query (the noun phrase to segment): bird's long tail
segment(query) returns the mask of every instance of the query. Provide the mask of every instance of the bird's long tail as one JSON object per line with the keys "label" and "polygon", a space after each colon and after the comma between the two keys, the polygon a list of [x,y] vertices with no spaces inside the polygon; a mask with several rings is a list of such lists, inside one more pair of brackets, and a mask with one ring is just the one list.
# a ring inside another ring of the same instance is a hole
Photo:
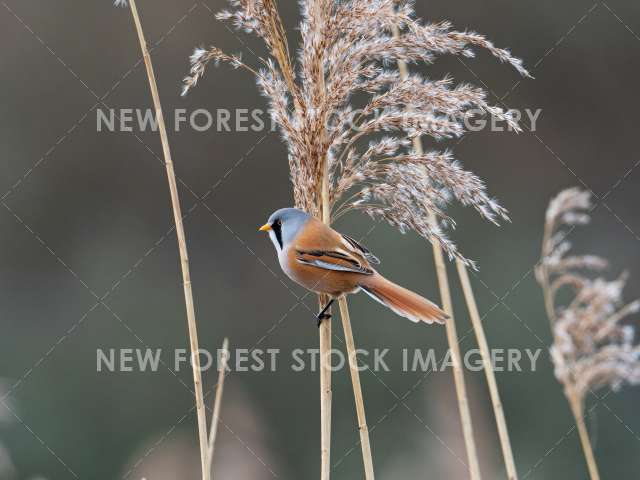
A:
{"label": "bird's long tail", "polygon": [[399,315],[409,319],[414,322],[418,322],[422,321],[430,324],[435,322],[442,324],[449,316],[432,302],[417,294],[388,280],[378,273],[374,273],[374,275],[367,277],[360,285],[361,289],[371,297],[389,308]]}

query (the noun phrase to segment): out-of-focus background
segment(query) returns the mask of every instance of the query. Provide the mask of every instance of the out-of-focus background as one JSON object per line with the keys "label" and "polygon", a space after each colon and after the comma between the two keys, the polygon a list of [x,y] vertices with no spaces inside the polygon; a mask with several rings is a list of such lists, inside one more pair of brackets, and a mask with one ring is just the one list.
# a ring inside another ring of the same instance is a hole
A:
{"label": "out-of-focus background", "polygon": [[[3,80],[0,92],[0,328],[0,479],[195,479],[199,470],[190,368],[173,369],[173,350],[189,348],[177,251],[158,134],[150,131],[97,131],[97,110],[147,108],[152,104],[130,13],[108,2],[7,0],[0,2],[0,66]],[[536,80],[524,80],[483,52],[474,60],[441,59],[427,71],[432,79],[450,72],[456,79],[486,86],[493,100],[518,109],[542,109],[535,133],[472,132],[454,148],[462,162],[488,182],[489,190],[510,210],[513,222],[496,229],[458,206],[451,211],[460,226],[453,236],[465,254],[479,261],[480,271],[472,278],[491,347],[543,350],[535,371],[497,373],[521,479],[584,479],[587,475],[573,420],[548,358],[549,327],[532,270],[539,254],[544,211],[551,196],[566,186],[586,186],[599,196],[592,226],[571,233],[576,249],[609,257],[613,275],[626,268],[632,275],[626,293],[630,300],[640,292],[637,125],[640,42],[640,4],[628,0],[536,2],[433,0],[416,4],[419,15],[431,21],[451,20],[458,29],[474,29],[523,58]],[[197,131],[185,125],[170,135],[187,230],[201,346],[213,352],[228,335],[234,348],[280,349],[276,371],[234,372],[228,376],[215,469],[221,479],[311,478],[319,470],[319,416],[318,373],[289,369],[293,349],[316,348],[318,337],[312,314],[317,302],[281,275],[271,243],[255,230],[273,210],[292,204],[285,150],[276,131]],[[465,479],[465,455],[450,372],[402,372],[401,349],[446,349],[444,328],[411,325],[363,296],[352,300],[352,319],[358,347],[387,348],[390,371],[361,374],[378,478]],[[224,67],[212,69],[186,99],[178,95],[194,46],[214,44],[255,64],[264,47],[254,38],[233,32],[213,18],[223,1],[139,1],[169,125],[175,111],[267,108],[248,73]],[[640,389],[629,389],[587,400],[602,478],[636,478],[640,467]],[[382,272],[425,295],[438,299],[430,246],[421,238],[379,224],[363,242],[383,260]],[[341,370],[333,375],[333,478],[363,477],[349,372]],[[466,372],[469,394],[485,479],[505,478],[483,372]],[[97,372],[97,349],[162,348],[162,363],[156,372]],[[462,350],[476,348],[457,281],[451,268]],[[373,223],[356,214],[340,219],[337,228],[357,238],[367,234]],[[279,1],[292,44],[298,40],[296,2]],[[205,372],[205,388],[210,392],[217,374]],[[343,338],[338,321],[333,331]]]}

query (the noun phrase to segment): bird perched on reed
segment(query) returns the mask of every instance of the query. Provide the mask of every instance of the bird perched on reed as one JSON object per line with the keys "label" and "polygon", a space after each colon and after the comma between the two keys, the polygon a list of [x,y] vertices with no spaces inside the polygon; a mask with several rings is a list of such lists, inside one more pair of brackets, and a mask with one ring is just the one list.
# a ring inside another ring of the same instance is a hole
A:
{"label": "bird perched on reed", "polygon": [[265,224],[259,230],[268,232],[277,252],[281,268],[291,279],[311,291],[329,295],[331,299],[318,315],[318,325],[324,319],[330,317],[326,312],[336,298],[347,294],[356,293],[361,290],[399,315],[408,318],[414,322],[443,323],[447,316],[438,306],[423,297],[388,280],[375,270],[371,265],[380,263],[378,259],[365,247],[349,236],[339,233],[303,211],[295,208],[283,208],[273,213]]}

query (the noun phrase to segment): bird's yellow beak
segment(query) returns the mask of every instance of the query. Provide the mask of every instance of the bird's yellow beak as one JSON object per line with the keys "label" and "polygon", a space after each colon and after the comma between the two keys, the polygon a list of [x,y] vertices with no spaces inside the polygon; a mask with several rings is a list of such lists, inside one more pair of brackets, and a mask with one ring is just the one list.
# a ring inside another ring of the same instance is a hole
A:
{"label": "bird's yellow beak", "polygon": [[272,230],[272,229],[271,225],[267,223],[268,224],[265,224],[259,228],[259,231],[268,231]]}

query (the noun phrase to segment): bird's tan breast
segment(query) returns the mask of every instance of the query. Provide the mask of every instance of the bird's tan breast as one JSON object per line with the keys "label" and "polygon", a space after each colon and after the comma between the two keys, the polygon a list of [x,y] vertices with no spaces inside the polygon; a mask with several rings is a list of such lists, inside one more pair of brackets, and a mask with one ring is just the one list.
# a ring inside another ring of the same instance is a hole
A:
{"label": "bird's tan breast", "polygon": [[324,293],[336,296],[346,293],[350,293],[358,289],[358,281],[361,275],[355,273],[330,270],[302,263],[297,258],[299,251],[334,251],[343,244],[342,237],[336,232],[318,220],[311,218],[292,243],[281,254],[281,265],[286,274],[293,280],[309,290],[320,293]]}
{"label": "bird's tan breast", "polygon": [[283,252],[285,255],[285,261],[282,267],[286,274],[293,280],[304,287],[314,292],[328,294],[334,296],[338,296],[344,293],[351,293],[358,289],[358,280],[361,275],[349,272],[335,271],[301,263],[298,261],[296,252],[294,248],[290,248],[288,252]]}

